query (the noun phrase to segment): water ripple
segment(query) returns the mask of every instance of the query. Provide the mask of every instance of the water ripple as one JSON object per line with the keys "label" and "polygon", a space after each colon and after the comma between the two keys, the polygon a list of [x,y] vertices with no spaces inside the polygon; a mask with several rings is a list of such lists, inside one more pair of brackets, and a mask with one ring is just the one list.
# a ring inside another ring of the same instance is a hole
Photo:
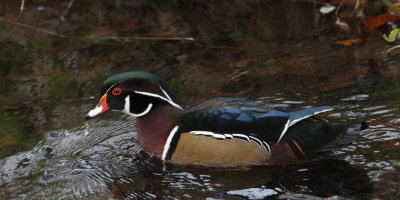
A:
{"label": "water ripple", "polygon": [[[72,130],[60,130],[47,133],[45,139],[30,151],[23,152],[0,161],[0,192],[8,197],[19,199],[72,199],[79,199],[83,198],[94,199],[136,199],[179,198],[228,198],[235,196],[246,198],[259,198],[286,197],[295,199],[299,197],[316,198],[325,194],[327,190],[331,190],[329,195],[341,193],[347,188],[335,188],[348,178],[352,180],[351,175],[345,175],[349,170],[351,174],[357,173],[357,179],[367,177],[373,182],[379,182],[385,174],[390,174],[397,169],[394,164],[399,162],[396,152],[400,135],[397,125],[400,121],[397,113],[398,109],[385,105],[362,105],[357,102],[336,104],[334,110],[326,114],[331,121],[345,121],[355,119],[365,119],[370,124],[370,128],[361,132],[361,137],[345,148],[334,152],[332,156],[336,159],[332,162],[319,161],[305,166],[264,166],[263,168],[215,169],[181,166],[170,166],[143,152],[137,143],[137,136],[134,118],[123,116],[114,120],[92,120]],[[301,108],[310,106],[303,101],[293,100],[278,95],[270,98],[261,98],[273,103]],[[319,177],[331,176],[328,182],[329,186],[314,183]],[[337,182],[332,180],[341,175]],[[384,119],[390,123],[381,123]],[[366,98],[361,96],[353,99]]]}
{"label": "water ripple", "polygon": [[276,195],[278,194],[275,190],[271,189],[261,188],[247,188],[249,189],[235,190],[227,191],[226,193],[229,195],[238,196],[243,197],[249,199],[263,199],[267,197]]}

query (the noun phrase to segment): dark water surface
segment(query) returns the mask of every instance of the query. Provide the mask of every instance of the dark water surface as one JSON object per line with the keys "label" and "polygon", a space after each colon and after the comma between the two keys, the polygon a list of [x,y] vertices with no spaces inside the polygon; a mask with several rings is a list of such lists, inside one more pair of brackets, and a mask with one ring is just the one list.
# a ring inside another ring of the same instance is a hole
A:
{"label": "dark water surface", "polygon": [[[66,35],[89,35],[93,38],[68,38],[51,35],[0,19],[0,157],[0,194],[2,199],[238,199],[400,199],[400,92],[399,85],[400,75],[399,54],[395,51],[389,54],[385,51],[392,46],[382,39],[382,33],[388,33],[396,21],[372,31],[364,29],[363,20],[386,12],[386,6],[380,1],[370,1],[358,7],[350,1],[336,6],[335,1],[170,1],[163,3],[130,1],[100,2],[96,1],[76,2],[67,10],[69,1],[27,3],[25,11],[19,15],[19,3],[11,0],[0,6],[1,17]],[[271,166],[251,166],[236,168],[218,168],[198,166],[183,166],[164,163],[142,151],[137,142],[135,118],[111,112],[90,121],[84,121],[85,115],[97,102],[102,81],[112,74],[132,70],[145,70],[156,74],[166,81],[182,101],[191,106],[214,97],[243,97],[277,105],[288,106],[299,109],[311,106],[333,106],[334,110],[322,115],[331,121],[366,120],[371,127],[363,131],[354,143],[324,159],[298,164]],[[194,37],[194,41],[164,41],[103,38],[111,36]],[[329,2],[337,8],[330,14],[321,14],[320,9]],[[345,46],[339,41],[361,41]]]}
{"label": "dark water surface", "polygon": [[[138,145],[134,118],[117,115],[112,119],[99,118],[72,129],[46,132],[46,137],[32,149],[1,160],[1,195],[19,199],[41,198],[87,198],[92,199],[127,198],[137,199],[172,198],[194,198],[235,199],[235,197],[243,197],[252,199],[267,198],[299,198],[316,199],[328,197],[337,199],[372,198],[397,199],[399,184],[399,132],[398,125],[400,117],[396,105],[384,105],[375,103],[371,106],[368,101],[349,101],[337,99],[329,104],[336,102],[335,110],[327,116],[339,121],[363,117],[371,124],[370,129],[363,131],[360,138],[351,145],[326,159],[293,165],[279,166],[259,166],[235,168],[215,168],[196,166],[177,166],[163,163],[143,152]],[[301,102],[302,95],[298,94],[295,99],[287,99],[280,95],[267,98],[269,102],[303,108],[314,102]],[[375,123],[379,120],[386,123]],[[316,96],[315,101],[321,103]]]}

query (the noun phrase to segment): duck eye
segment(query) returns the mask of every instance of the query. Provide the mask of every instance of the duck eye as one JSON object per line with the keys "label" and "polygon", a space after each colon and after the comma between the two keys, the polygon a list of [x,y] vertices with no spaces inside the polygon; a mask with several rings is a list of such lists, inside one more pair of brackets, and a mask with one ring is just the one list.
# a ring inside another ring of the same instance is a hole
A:
{"label": "duck eye", "polygon": [[122,89],[117,87],[118,88],[114,88],[112,91],[112,94],[116,96],[121,94],[122,93]]}

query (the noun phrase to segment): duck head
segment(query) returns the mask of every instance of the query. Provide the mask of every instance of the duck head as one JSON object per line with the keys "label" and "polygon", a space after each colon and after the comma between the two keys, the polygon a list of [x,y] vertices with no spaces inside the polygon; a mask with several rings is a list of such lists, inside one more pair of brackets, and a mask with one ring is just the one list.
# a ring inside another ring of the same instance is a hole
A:
{"label": "duck head", "polygon": [[94,109],[93,109],[87,114],[86,119],[91,119],[110,110],[120,111],[138,118],[146,115],[158,106],[167,104],[177,109],[183,109],[181,104],[171,92],[165,83],[158,77],[150,73],[139,71],[134,71],[114,75],[105,80],[102,87],[100,101]]}

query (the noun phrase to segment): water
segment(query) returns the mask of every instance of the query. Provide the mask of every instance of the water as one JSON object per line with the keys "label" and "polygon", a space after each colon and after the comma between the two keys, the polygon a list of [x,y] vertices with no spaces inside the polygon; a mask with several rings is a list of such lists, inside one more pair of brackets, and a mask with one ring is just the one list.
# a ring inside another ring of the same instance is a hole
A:
{"label": "water", "polygon": [[[344,104],[336,106],[334,111],[326,114],[336,120],[353,119],[362,116],[371,124],[370,128],[362,132],[360,137],[354,143],[343,149],[335,152],[327,159],[317,160],[299,164],[272,166],[252,166],[236,168],[220,168],[166,164],[142,151],[138,145],[134,118],[117,114],[111,119],[105,116],[89,121],[74,129],[64,130],[56,130],[46,133],[46,137],[32,149],[4,159],[0,161],[1,175],[0,190],[3,197],[21,199],[42,199],[46,198],[77,199],[114,199],[118,198],[135,199],[177,198],[182,199],[191,198],[206,199],[236,199],[240,197],[252,199],[269,198],[273,199],[302,198],[313,199],[328,198],[346,199],[380,197],[390,198],[396,195],[394,189],[399,187],[399,157],[400,137],[399,130],[396,126],[400,117],[396,109],[389,106],[368,106],[366,101],[360,101],[349,104],[342,100]],[[301,94],[291,101],[280,94],[269,98],[269,102],[298,107],[307,107],[306,102],[297,101],[303,98]],[[394,121],[383,124],[376,124],[377,119]]]}
{"label": "water", "polygon": [[[322,4],[317,1],[204,1],[167,1],[160,3],[117,1],[72,1],[72,7],[61,1],[51,3],[42,1],[27,5],[20,15],[18,1],[7,0],[0,8],[1,17],[66,35],[90,36],[92,38],[68,38],[49,35],[37,29],[26,28],[0,19],[0,196],[5,199],[241,199],[400,199],[400,122],[399,57],[397,52],[385,53],[391,46],[380,37],[389,32],[396,21],[368,32],[363,24],[365,18],[379,15],[388,8],[380,1],[366,1],[359,8],[351,0],[339,5],[329,2],[338,9],[328,14],[321,13]],[[131,70],[142,70],[152,72],[163,78],[182,101],[191,107],[213,97],[243,97],[278,105],[300,109],[312,106],[333,106],[334,110],[321,115],[332,121],[363,119],[370,125],[352,144],[323,159],[297,164],[270,166],[249,166],[237,168],[222,168],[168,164],[142,151],[137,142],[135,120],[128,116],[110,112],[91,121],[84,120],[86,114],[98,101],[98,91],[103,80],[110,75]],[[148,41],[129,39],[104,39],[110,36],[134,36],[193,37],[194,41]],[[349,46],[338,44],[353,39],[360,41]]]}

